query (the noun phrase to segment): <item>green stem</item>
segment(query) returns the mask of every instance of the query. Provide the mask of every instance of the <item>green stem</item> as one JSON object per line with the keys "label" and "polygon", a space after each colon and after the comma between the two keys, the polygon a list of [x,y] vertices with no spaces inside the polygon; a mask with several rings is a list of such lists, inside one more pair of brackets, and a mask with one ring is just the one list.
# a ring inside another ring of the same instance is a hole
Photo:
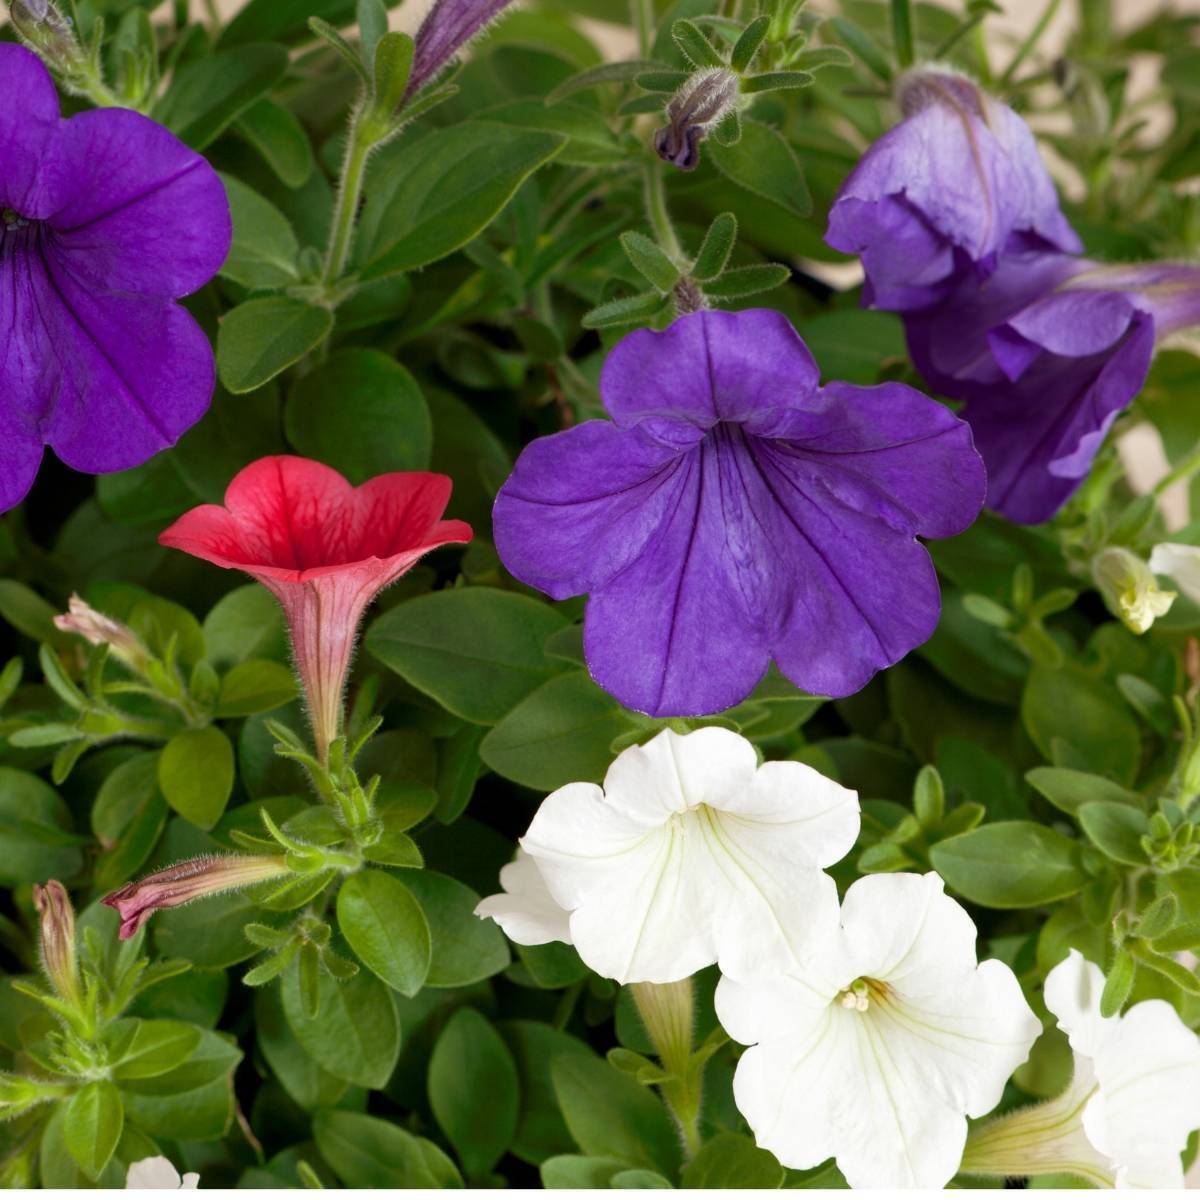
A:
{"label": "green stem", "polygon": [[1154,486],[1152,493],[1156,498],[1161,496],[1174,485],[1188,479],[1200,470],[1200,446],[1197,446],[1191,453],[1183,458],[1167,475]]}
{"label": "green stem", "polygon": [[702,1146],[699,1124],[702,1099],[703,1064],[694,1065],[692,1049],[694,1022],[694,993],[692,981],[688,979],[670,984],[636,983],[630,987],[636,1007],[664,1070],[671,1076],[659,1085],[662,1099],[677,1123],[684,1143],[687,1160],[693,1158]]}
{"label": "green stem", "polygon": [[631,0],[632,22],[638,37],[639,54],[642,59],[648,59],[652,46],[656,23],[654,0]]}
{"label": "green stem", "polygon": [[645,168],[645,201],[648,221],[661,248],[676,265],[685,268],[687,261],[669,215],[661,162],[657,158],[647,161]]}
{"label": "green stem", "polygon": [[934,50],[931,57],[935,61],[944,58],[965,36],[973,31],[984,19],[987,14],[983,12],[978,12],[965,21]]}
{"label": "green stem", "polygon": [[1061,0],[1049,0],[1031,31],[1019,46],[1012,59],[1001,76],[1000,83],[1005,86],[1012,80],[1017,70],[1036,46],[1059,8]]}
{"label": "green stem", "polygon": [[357,107],[352,118],[322,278],[326,287],[331,288],[340,281],[350,255],[361,201],[367,163],[380,138],[376,122],[367,115],[367,103],[365,97]]}
{"label": "green stem", "polygon": [[204,6],[209,20],[214,29],[219,28],[221,24],[221,18],[215,0],[204,0]]}
{"label": "green stem", "polygon": [[894,46],[899,66],[903,70],[912,66],[915,58],[913,32],[911,0],[891,0],[891,11]]}

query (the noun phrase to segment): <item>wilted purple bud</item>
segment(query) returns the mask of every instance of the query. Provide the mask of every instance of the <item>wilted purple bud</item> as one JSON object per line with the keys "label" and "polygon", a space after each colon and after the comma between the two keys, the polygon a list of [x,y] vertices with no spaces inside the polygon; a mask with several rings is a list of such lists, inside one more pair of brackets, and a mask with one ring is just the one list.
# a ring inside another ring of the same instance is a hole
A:
{"label": "wilted purple bud", "polygon": [[40,917],[40,948],[45,971],[57,995],[68,1004],[78,1007],[81,999],[75,944],[75,915],[67,891],[58,880],[50,880],[44,885],[33,885],[33,904]]}
{"label": "wilted purple bud", "polygon": [[666,111],[668,124],[656,132],[655,149],[660,158],[683,170],[694,170],[700,161],[699,144],[717,123],[732,110],[738,99],[740,87],[738,76],[727,68],[715,67],[695,72],[683,85],[668,104]]}
{"label": "wilted purple bud", "polygon": [[76,593],[69,598],[68,612],[54,617],[55,626],[62,631],[79,635],[93,645],[107,644],[114,655],[135,671],[141,673],[151,656],[147,648],[134,631],[122,623],[94,609]]}
{"label": "wilted purple bud", "polygon": [[905,316],[910,352],[919,370],[936,390],[968,404],[961,415],[971,424],[976,445],[988,466],[988,505],[1015,522],[1034,524],[1047,520],[1062,507],[1087,476],[1095,456],[1116,419],[1137,394],[1146,379],[1156,342],[1200,322],[1200,264],[1165,263],[1110,266],[1067,255],[1029,252],[1004,259],[986,282],[964,272],[942,303]]}
{"label": "wilted purple bud", "polygon": [[156,910],[184,905],[197,899],[249,886],[290,873],[283,856],[230,856],[201,857],[174,865],[115,891],[103,899],[104,904],[118,911],[121,918],[120,939],[132,938]]}
{"label": "wilted purple bud", "polygon": [[413,64],[405,96],[413,95],[433,79],[454,56],[508,6],[511,0],[438,0],[423,21],[416,36]]}
{"label": "wilted purple bud", "polygon": [[1001,255],[1030,250],[1081,251],[1082,245],[1059,209],[1057,195],[1029,127],[1014,111],[984,93],[965,77],[941,68],[925,67],[903,76],[896,93],[904,119],[869,149],[844,184],[831,210],[826,241],[836,249],[861,256],[866,274],[863,302],[884,309],[908,311],[940,301],[953,284],[957,273],[970,268],[982,278],[991,273]]}

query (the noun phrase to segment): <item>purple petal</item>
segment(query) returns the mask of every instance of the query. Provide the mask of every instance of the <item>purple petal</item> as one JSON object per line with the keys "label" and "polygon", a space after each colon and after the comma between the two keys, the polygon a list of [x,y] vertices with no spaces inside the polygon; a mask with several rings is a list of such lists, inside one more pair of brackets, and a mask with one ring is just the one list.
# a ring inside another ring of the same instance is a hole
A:
{"label": "purple petal", "polygon": [[1124,336],[1137,309],[1129,296],[1119,292],[1080,289],[1055,292],[1022,309],[1008,320],[1007,326],[1029,341],[1039,345],[1051,353],[1073,358],[1080,358],[1107,350]]}
{"label": "purple petal", "polygon": [[62,125],[52,169],[58,174],[59,207],[49,218],[60,255],[70,259],[72,273],[97,290],[173,298],[193,293],[216,274],[228,253],[232,234],[230,210],[222,183],[207,161],[154,121],[128,110],[108,109],[82,113]]}
{"label": "purple petal", "polygon": [[412,95],[438,74],[454,55],[505,8],[512,0],[438,0],[423,21],[417,34],[413,65],[405,95]]}
{"label": "purple petal", "polygon": [[635,562],[589,599],[585,625],[585,654],[594,678],[628,707],[657,716],[701,715],[723,710],[744,700],[768,668],[770,660],[768,623],[776,601],[776,579],[764,554],[761,520],[770,518],[772,504],[752,466],[747,470],[744,438],[723,428],[685,458],[670,490],[671,506],[656,535]]}
{"label": "purple petal", "polygon": [[820,372],[807,348],[782,312],[757,308],[740,312],[702,311],[678,319],[664,331],[640,330],[626,336],[608,355],[600,380],[605,405],[618,427],[628,428],[642,422],[655,438],[681,449],[698,441],[703,432],[720,421],[746,422],[755,428],[774,419],[775,413],[803,403],[816,390]]}
{"label": "purple petal", "polygon": [[1051,518],[1081,484],[1112,422],[1140,390],[1148,372],[1154,344],[1154,320],[1147,314],[1136,312],[1123,339],[1110,350],[1078,359],[1043,353],[1016,383],[973,388],[963,416],[971,425],[989,474],[988,506],[1017,523],[1036,524]]}
{"label": "purple petal", "polygon": [[42,180],[42,163],[60,125],[58,97],[47,69],[32,52],[16,44],[0,44],[0,85],[4,94],[0,109],[0,207],[7,207],[30,219],[43,217],[55,200],[47,191]]}
{"label": "purple petal", "polygon": [[213,358],[208,339],[189,314],[177,304],[132,296],[97,295],[54,251],[51,233],[30,229],[22,253],[7,256],[0,264],[0,329],[8,331],[1,371],[8,414],[27,440],[45,441],[71,467],[88,472],[106,472],[134,467],[171,444],[206,412],[214,384]]}
{"label": "purple petal", "polygon": [[495,546],[510,573],[557,599],[589,592],[608,581],[635,559],[663,521],[672,503],[680,472],[687,473],[678,454],[651,439],[640,429],[621,431],[609,421],[590,421],[567,431],[535,441],[525,448],[497,497],[493,517]]}

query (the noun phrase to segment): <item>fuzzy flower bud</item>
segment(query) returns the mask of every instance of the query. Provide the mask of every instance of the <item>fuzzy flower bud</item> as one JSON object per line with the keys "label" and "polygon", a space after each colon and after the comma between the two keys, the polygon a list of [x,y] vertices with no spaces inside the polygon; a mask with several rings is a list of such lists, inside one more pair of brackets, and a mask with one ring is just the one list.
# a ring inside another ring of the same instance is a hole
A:
{"label": "fuzzy flower bud", "polygon": [[666,114],[669,123],[655,134],[655,149],[660,158],[685,171],[694,170],[700,161],[699,144],[720,121],[735,108],[740,92],[739,78],[733,71],[720,67],[702,69],[692,74],[667,105]]}
{"label": "fuzzy flower bud", "polygon": [[437,0],[423,21],[416,36],[414,58],[406,95],[411,96],[436,77],[452,58],[469,42],[481,33],[509,4],[511,0]]}
{"label": "fuzzy flower bud", "polygon": [[80,62],[82,54],[69,19],[63,16],[51,0],[10,0],[9,7],[10,20],[19,37],[50,64],[61,70],[69,70]]}
{"label": "fuzzy flower bud", "polygon": [[131,883],[105,897],[102,903],[117,910],[121,918],[120,937],[123,941],[134,936],[156,910],[187,904],[194,900],[251,886],[289,873],[284,856],[232,856],[208,856],[182,862],[155,873],[138,882]]}
{"label": "fuzzy flower bud", "polygon": [[71,594],[68,613],[55,616],[54,621],[56,627],[62,631],[79,635],[93,645],[107,644],[114,655],[137,673],[142,673],[151,656],[147,648],[134,631],[122,623],[94,609],[77,594]]}
{"label": "fuzzy flower bud", "polygon": [[1177,593],[1160,589],[1154,573],[1144,560],[1123,547],[1108,547],[1095,556],[1091,567],[1093,579],[1111,613],[1120,619],[1131,632],[1141,635],[1151,628],[1156,618],[1166,614],[1175,600]]}
{"label": "fuzzy flower bud", "polygon": [[50,880],[44,885],[33,885],[33,903],[40,917],[40,948],[45,971],[58,997],[75,1007],[80,1007],[81,994],[75,944],[75,916],[67,891],[58,880]]}

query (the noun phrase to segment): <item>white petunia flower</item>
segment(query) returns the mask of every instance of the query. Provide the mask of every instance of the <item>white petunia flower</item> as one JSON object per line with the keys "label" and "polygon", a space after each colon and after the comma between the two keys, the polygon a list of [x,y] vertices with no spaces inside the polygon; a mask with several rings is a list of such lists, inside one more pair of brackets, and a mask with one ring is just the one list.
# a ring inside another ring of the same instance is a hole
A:
{"label": "white petunia flower", "polygon": [[188,1172],[181,1177],[178,1171],[166,1157],[159,1156],[143,1159],[130,1165],[127,1175],[126,1189],[140,1189],[193,1190],[198,1187],[199,1175],[195,1172]]}
{"label": "white petunia flower", "polygon": [[1200,1041],[1166,1001],[1155,999],[1136,1004],[1123,1015],[1104,1019],[1099,1012],[1105,976],[1075,949],[1048,974],[1044,1000],[1074,1051],[1074,1078],[1064,1093],[1055,1099],[1002,1117],[973,1132],[962,1167],[971,1173],[993,1175],[1070,1173],[1096,1186],[1126,1188],[1183,1188],[1184,1178],[1180,1157],[1190,1132],[1200,1127]]}
{"label": "white petunia flower", "polygon": [[[610,767],[602,787],[578,782],[561,788],[544,800],[521,844],[535,862],[555,902],[569,913],[569,938],[590,968],[621,983],[678,981],[717,961],[730,976],[749,978],[809,949],[816,935],[836,920],[836,888],[823,869],[848,853],[860,830],[857,796],[806,765],[789,761],[759,763],[752,743],[730,731],[711,726],[682,736],[666,729],[645,745],[623,750]],[[511,919],[514,902],[491,896],[486,914]],[[539,905],[533,932],[543,941],[551,923]]]}
{"label": "white petunia flower", "polygon": [[503,892],[481,900],[474,911],[478,917],[494,919],[509,938],[520,945],[533,946],[555,941],[571,944],[569,913],[559,905],[551,894],[535,861],[524,849],[519,848],[514,860],[501,869],[499,877]]}
{"label": "white petunia flower", "polygon": [[1161,543],[1153,548],[1149,564],[1154,573],[1171,577],[1185,595],[1200,605],[1200,547],[1178,543]]}
{"label": "white petunia flower", "polygon": [[1041,1028],[1010,968],[995,959],[977,964],[975,926],[963,908],[944,894],[942,879],[932,873],[874,875],[858,880],[846,892],[839,926],[808,961],[773,980],[750,985],[723,978],[717,988],[716,1009],[724,1029],[736,1040],[751,1045],[738,1062],[734,1083],[735,1101],[762,1146],[791,1168],[811,1168],[832,1156],[852,1187],[943,1187],[958,1169],[967,1135],[967,1116],[980,1117],[995,1106],[1011,1073],[1026,1057]]}
{"label": "white petunia flower", "polygon": [[1166,615],[1174,603],[1176,592],[1160,589],[1153,569],[1147,562],[1124,547],[1108,547],[1095,556],[1092,562],[1093,578],[1109,610],[1132,632],[1139,635],[1147,632],[1157,618]]}

